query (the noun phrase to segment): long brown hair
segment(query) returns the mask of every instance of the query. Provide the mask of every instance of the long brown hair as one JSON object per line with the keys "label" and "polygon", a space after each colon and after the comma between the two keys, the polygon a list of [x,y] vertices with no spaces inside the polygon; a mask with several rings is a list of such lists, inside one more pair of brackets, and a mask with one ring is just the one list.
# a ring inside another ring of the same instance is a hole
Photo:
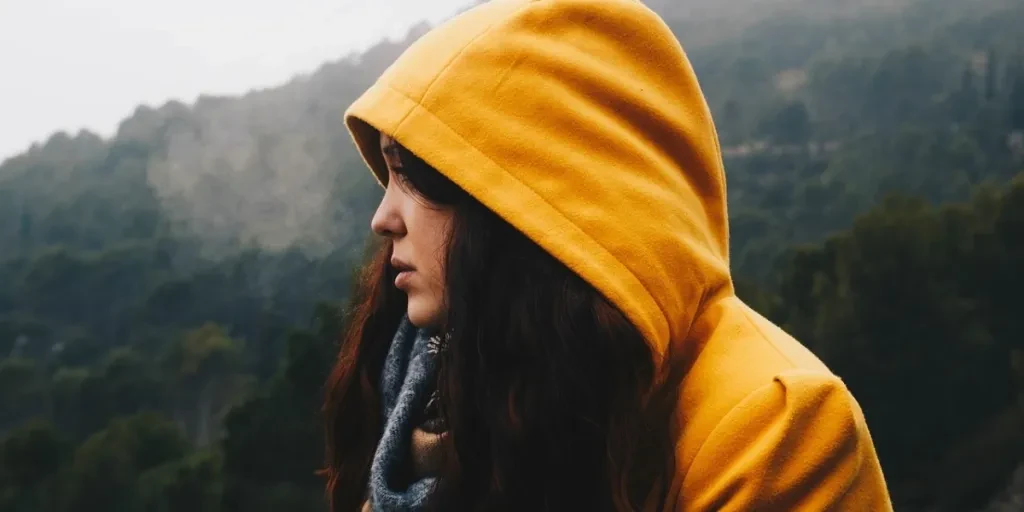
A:
{"label": "long brown hair", "polygon": [[[654,399],[656,372],[648,343],[621,311],[564,265],[405,148],[398,148],[402,163],[399,179],[426,200],[454,211],[453,227],[447,244],[446,285],[447,316],[442,329],[450,336],[439,366],[440,413],[448,428],[442,442],[443,463],[431,504],[436,510],[637,510],[643,507],[650,491],[671,481],[674,448],[670,435],[670,401]],[[379,381],[385,355],[405,308],[405,295],[391,285],[395,273],[389,264],[391,244],[384,242],[364,271],[350,312],[339,358],[329,379],[324,410],[326,419],[328,495],[333,512],[357,510],[365,496],[371,459],[382,430]]]}

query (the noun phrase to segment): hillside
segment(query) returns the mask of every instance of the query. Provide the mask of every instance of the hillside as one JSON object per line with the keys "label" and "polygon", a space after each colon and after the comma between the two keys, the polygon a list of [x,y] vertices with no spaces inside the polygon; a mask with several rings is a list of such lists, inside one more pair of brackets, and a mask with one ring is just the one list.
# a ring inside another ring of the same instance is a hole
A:
{"label": "hillside", "polygon": [[[416,27],[405,41],[379,44],[362,55],[346,57],[282,85],[236,97],[203,97],[195,103],[140,107],[108,141],[89,133],[58,134],[0,165],[0,510],[320,510],[318,398],[343,320],[339,312],[364,251],[369,218],[381,194],[341,126],[341,112],[427,27]],[[726,154],[733,266],[743,298],[802,339],[840,373],[861,399],[894,491],[901,504],[966,509],[981,505],[1001,489],[1024,458],[1024,440],[1014,430],[1024,419],[1016,404],[1024,392],[1024,348],[1014,309],[1024,266],[1024,189],[1017,175],[1024,171],[1024,6],[1013,0],[812,1],[808,0],[649,0],[685,45],[713,110]]]}

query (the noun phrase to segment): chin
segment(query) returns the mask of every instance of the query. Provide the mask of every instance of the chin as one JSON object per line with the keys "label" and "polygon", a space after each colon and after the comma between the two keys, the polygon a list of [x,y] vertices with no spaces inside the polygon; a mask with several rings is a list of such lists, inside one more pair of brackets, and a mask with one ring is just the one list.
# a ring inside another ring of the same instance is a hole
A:
{"label": "chin", "polygon": [[441,309],[435,304],[410,296],[408,302],[407,314],[411,323],[418,328],[424,329],[437,328],[441,322]]}

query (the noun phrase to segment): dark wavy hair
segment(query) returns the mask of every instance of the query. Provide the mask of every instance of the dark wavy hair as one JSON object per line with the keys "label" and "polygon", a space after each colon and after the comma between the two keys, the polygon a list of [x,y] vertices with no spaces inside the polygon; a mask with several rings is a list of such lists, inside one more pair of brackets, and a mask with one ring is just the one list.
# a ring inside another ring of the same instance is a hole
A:
{"label": "dark wavy hair", "polygon": [[[394,170],[403,184],[434,205],[453,209],[454,219],[447,249],[446,296],[447,316],[441,328],[451,336],[439,366],[440,413],[448,428],[442,442],[442,469],[430,502],[435,510],[564,510],[621,511],[642,509],[653,490],[658,508],[674,471],[674,444],[670,435],[672,399],[656,399],[656,371],[648,342],[619,309],[567,267],[408,150],[397,147],[403,168]],[[405,294],[392,285],[396,272],[389,266],[391,243],[385,240],[364,269],[350,310],[338,360],[327,384],[325,407],[327,493],[333,512],[358,510],[365,497],[371,460],[382,430],[379,382],[386,353],[406,306]]]}

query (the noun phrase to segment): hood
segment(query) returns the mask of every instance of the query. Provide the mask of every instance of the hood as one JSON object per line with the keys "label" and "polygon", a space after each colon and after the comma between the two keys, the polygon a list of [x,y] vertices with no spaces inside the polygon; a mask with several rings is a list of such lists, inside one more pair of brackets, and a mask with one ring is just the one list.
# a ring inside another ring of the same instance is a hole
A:
{"label": "hood", "polygon": [[712,299],[733,293],[728,264],[728,238],[724,173],[717,135],[705,100],[682,48],[663,20],[637,0],[496,0],[474,7],[429,32],[412,45],[345,113],[346,123],[364,159],[383,185],[388,174],[379,147],[379,131],[385,131],[588,281],[620,309],[650,341],[659,363],[685,343],[703,309]]}

